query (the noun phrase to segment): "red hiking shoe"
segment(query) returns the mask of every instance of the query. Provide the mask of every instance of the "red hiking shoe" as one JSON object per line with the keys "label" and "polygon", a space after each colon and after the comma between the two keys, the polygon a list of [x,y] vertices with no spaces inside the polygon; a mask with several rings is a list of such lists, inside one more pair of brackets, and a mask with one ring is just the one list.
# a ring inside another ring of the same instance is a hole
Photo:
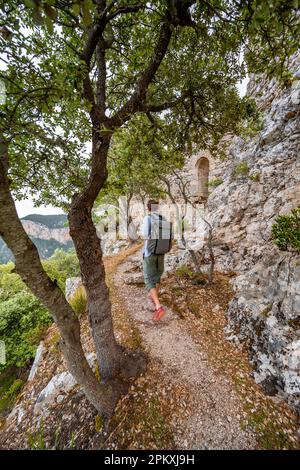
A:
{"label": "red hiking shoe", "polygon": [[153,317],[153,321],[160,321],[163,317],[165,315],[165,311],[164,306],[163,308],[162,306],[157,309],[156,309]]}

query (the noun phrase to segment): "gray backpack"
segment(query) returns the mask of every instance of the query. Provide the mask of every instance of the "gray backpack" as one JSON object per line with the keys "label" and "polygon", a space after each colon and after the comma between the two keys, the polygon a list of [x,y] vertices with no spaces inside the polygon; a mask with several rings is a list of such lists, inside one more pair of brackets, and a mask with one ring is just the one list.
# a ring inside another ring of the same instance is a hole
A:
{"label": "gray backpack", "polygon": [[149,233],[149,238],[147,241],[147,250],[152,254],[164,254],[170,251],[172,244],[172,224],[160,215],[155,219],[150,216]]}

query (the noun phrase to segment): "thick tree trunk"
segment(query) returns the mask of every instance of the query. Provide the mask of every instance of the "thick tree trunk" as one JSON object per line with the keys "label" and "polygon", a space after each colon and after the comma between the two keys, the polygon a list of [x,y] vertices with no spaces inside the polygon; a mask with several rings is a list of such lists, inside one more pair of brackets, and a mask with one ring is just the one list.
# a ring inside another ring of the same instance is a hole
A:
{"label": "thick tree trunk", "polygon": [[109,297],[109,291],[105,281],[105,271],[103,263],[101,246],[92,219],[90,208],[83,205],[73,205],[69,215],[70,229],[70,233],[75,245],[78,258],[79,258],[82,280],[86,290],[89,320],[98,360],[100,375],[102,379],[114,377],[119,372],[120,368],[121,349],[117,344],[115,339],[112,320],[111,309],[111,303]]}
{"label": "thick tree trunk", "polygon": [[73,239],[80,265],[82,279],[87,295],[89,320],[96,351],[99,367],[100,375],[103,380],[114,377],[119,373],[123,355],[121,347],[117,345],[114,334],[111,311],[111,305],[109,297],[109,291],[105,281],[105,271],[103,263],[101,246],[92,219],[92,209],[95,200],[106,179],[106,163],[110,137],[106,136],[101,138],[96,131],[93,135],[93,159],[91,177],[85,189],[80,195],[76,195],[73,199],[69,216],[70,235]]}
{"label": "thick tree trunk", "polygon": [[9,188],[9,182],[6,174],[7,170],[7,147],[6,143],[1,142],[0,169],[0,235],[14,254],[15,260],[15,270],[26,284],[51,313],[59,328],[62,340],[62,348],[68,368],[76,380],[82,387],[88,399],[96,408],[102,416],[109,416],[113,411],[118,395],[112,386],[100,384],[89,366],[83,351],[80,338],[80,326],[77,318],[56,283],[52,281],[44,271],[36,248],[26,233],[18,216]]}
{"label": "thick tree trunk", "polygon": [[105,272],[100,241],[97,235],[92,219],[92,210],[94,202],[100,191],[106,179],[106,166],[110,137],[107,133],[101,136],[98,131],[93,131],[93,150],[91,175],[83,192],[73,198],[69,215],[69,221],[70,233],[74,243],[80,265],[82,280],[86,290],[89,320],[99,366],[101,380],[114,379],[120,372],[124,378],[136,376],[146,368],[146,357],[141,351],[134,353],[126,350],[117,344],[114,333],[109,292],[105,279]]}
{"label": "thick tree trunk", "polygon": [[196,274],[197,273],[201,273],[201,265],[198,257],[198,253],[195,251],[191,249],[188,250],[194,264]]}

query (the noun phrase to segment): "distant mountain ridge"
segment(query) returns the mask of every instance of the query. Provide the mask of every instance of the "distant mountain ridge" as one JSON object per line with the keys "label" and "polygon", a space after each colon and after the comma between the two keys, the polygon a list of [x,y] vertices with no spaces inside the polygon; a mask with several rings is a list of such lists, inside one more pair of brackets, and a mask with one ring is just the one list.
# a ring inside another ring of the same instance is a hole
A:
{"label": "distant mountain ridge", "polygon": [[[24,229],[38,249],[41,259],[47,259],[53,254],[56,249],[62,249],[66,251],[73,247],[73,243],[69,233],[67,216],[63,214],[44,215],[38,214],[31,214],[21,218]],[[0,264],[4,264],[10,261],[14,261],[13,255],[3,240],[0,237]]]}
{"label": "distant mountain ridge", "polygon": [[23,220],[29,220],[36,223],[39,223],[48,227],[49,228],[66,228],[68,225],[68,220],[66,215],[64,214],[45,215],[37,214],[30,214],[20,219]]}

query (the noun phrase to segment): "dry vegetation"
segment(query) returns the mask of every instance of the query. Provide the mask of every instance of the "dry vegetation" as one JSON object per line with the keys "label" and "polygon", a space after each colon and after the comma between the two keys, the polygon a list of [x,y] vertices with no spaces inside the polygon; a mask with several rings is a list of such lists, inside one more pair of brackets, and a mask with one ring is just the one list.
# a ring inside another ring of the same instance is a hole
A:
{"label": "dry vegetation", "polygon": [[214,367],[218,369],[219,373],[229,378],[242,400],[244,411],[242,418],[243,426],[250,426],[255,431],[260,448],[267,449],[292,449],[299,448],[299,436],[297,432],[299,425],[296,414],[284,403],[276,398],[266,396],[260,387],[256,384],[251,376],[252,369],[248,359],[247,351],[239,349],[225,338],[224,329],[226,325],[226,318],[225,314],[228,303],[232,297],[230,278],[233,274],[229,276],[216,272],[215,278],[211,286],[201,285],[201,279],[193,275],[190,270],[181,268],[177,273],[169,274],[164,283],[163,301],[180,315],[194,340],[210,359]]}

